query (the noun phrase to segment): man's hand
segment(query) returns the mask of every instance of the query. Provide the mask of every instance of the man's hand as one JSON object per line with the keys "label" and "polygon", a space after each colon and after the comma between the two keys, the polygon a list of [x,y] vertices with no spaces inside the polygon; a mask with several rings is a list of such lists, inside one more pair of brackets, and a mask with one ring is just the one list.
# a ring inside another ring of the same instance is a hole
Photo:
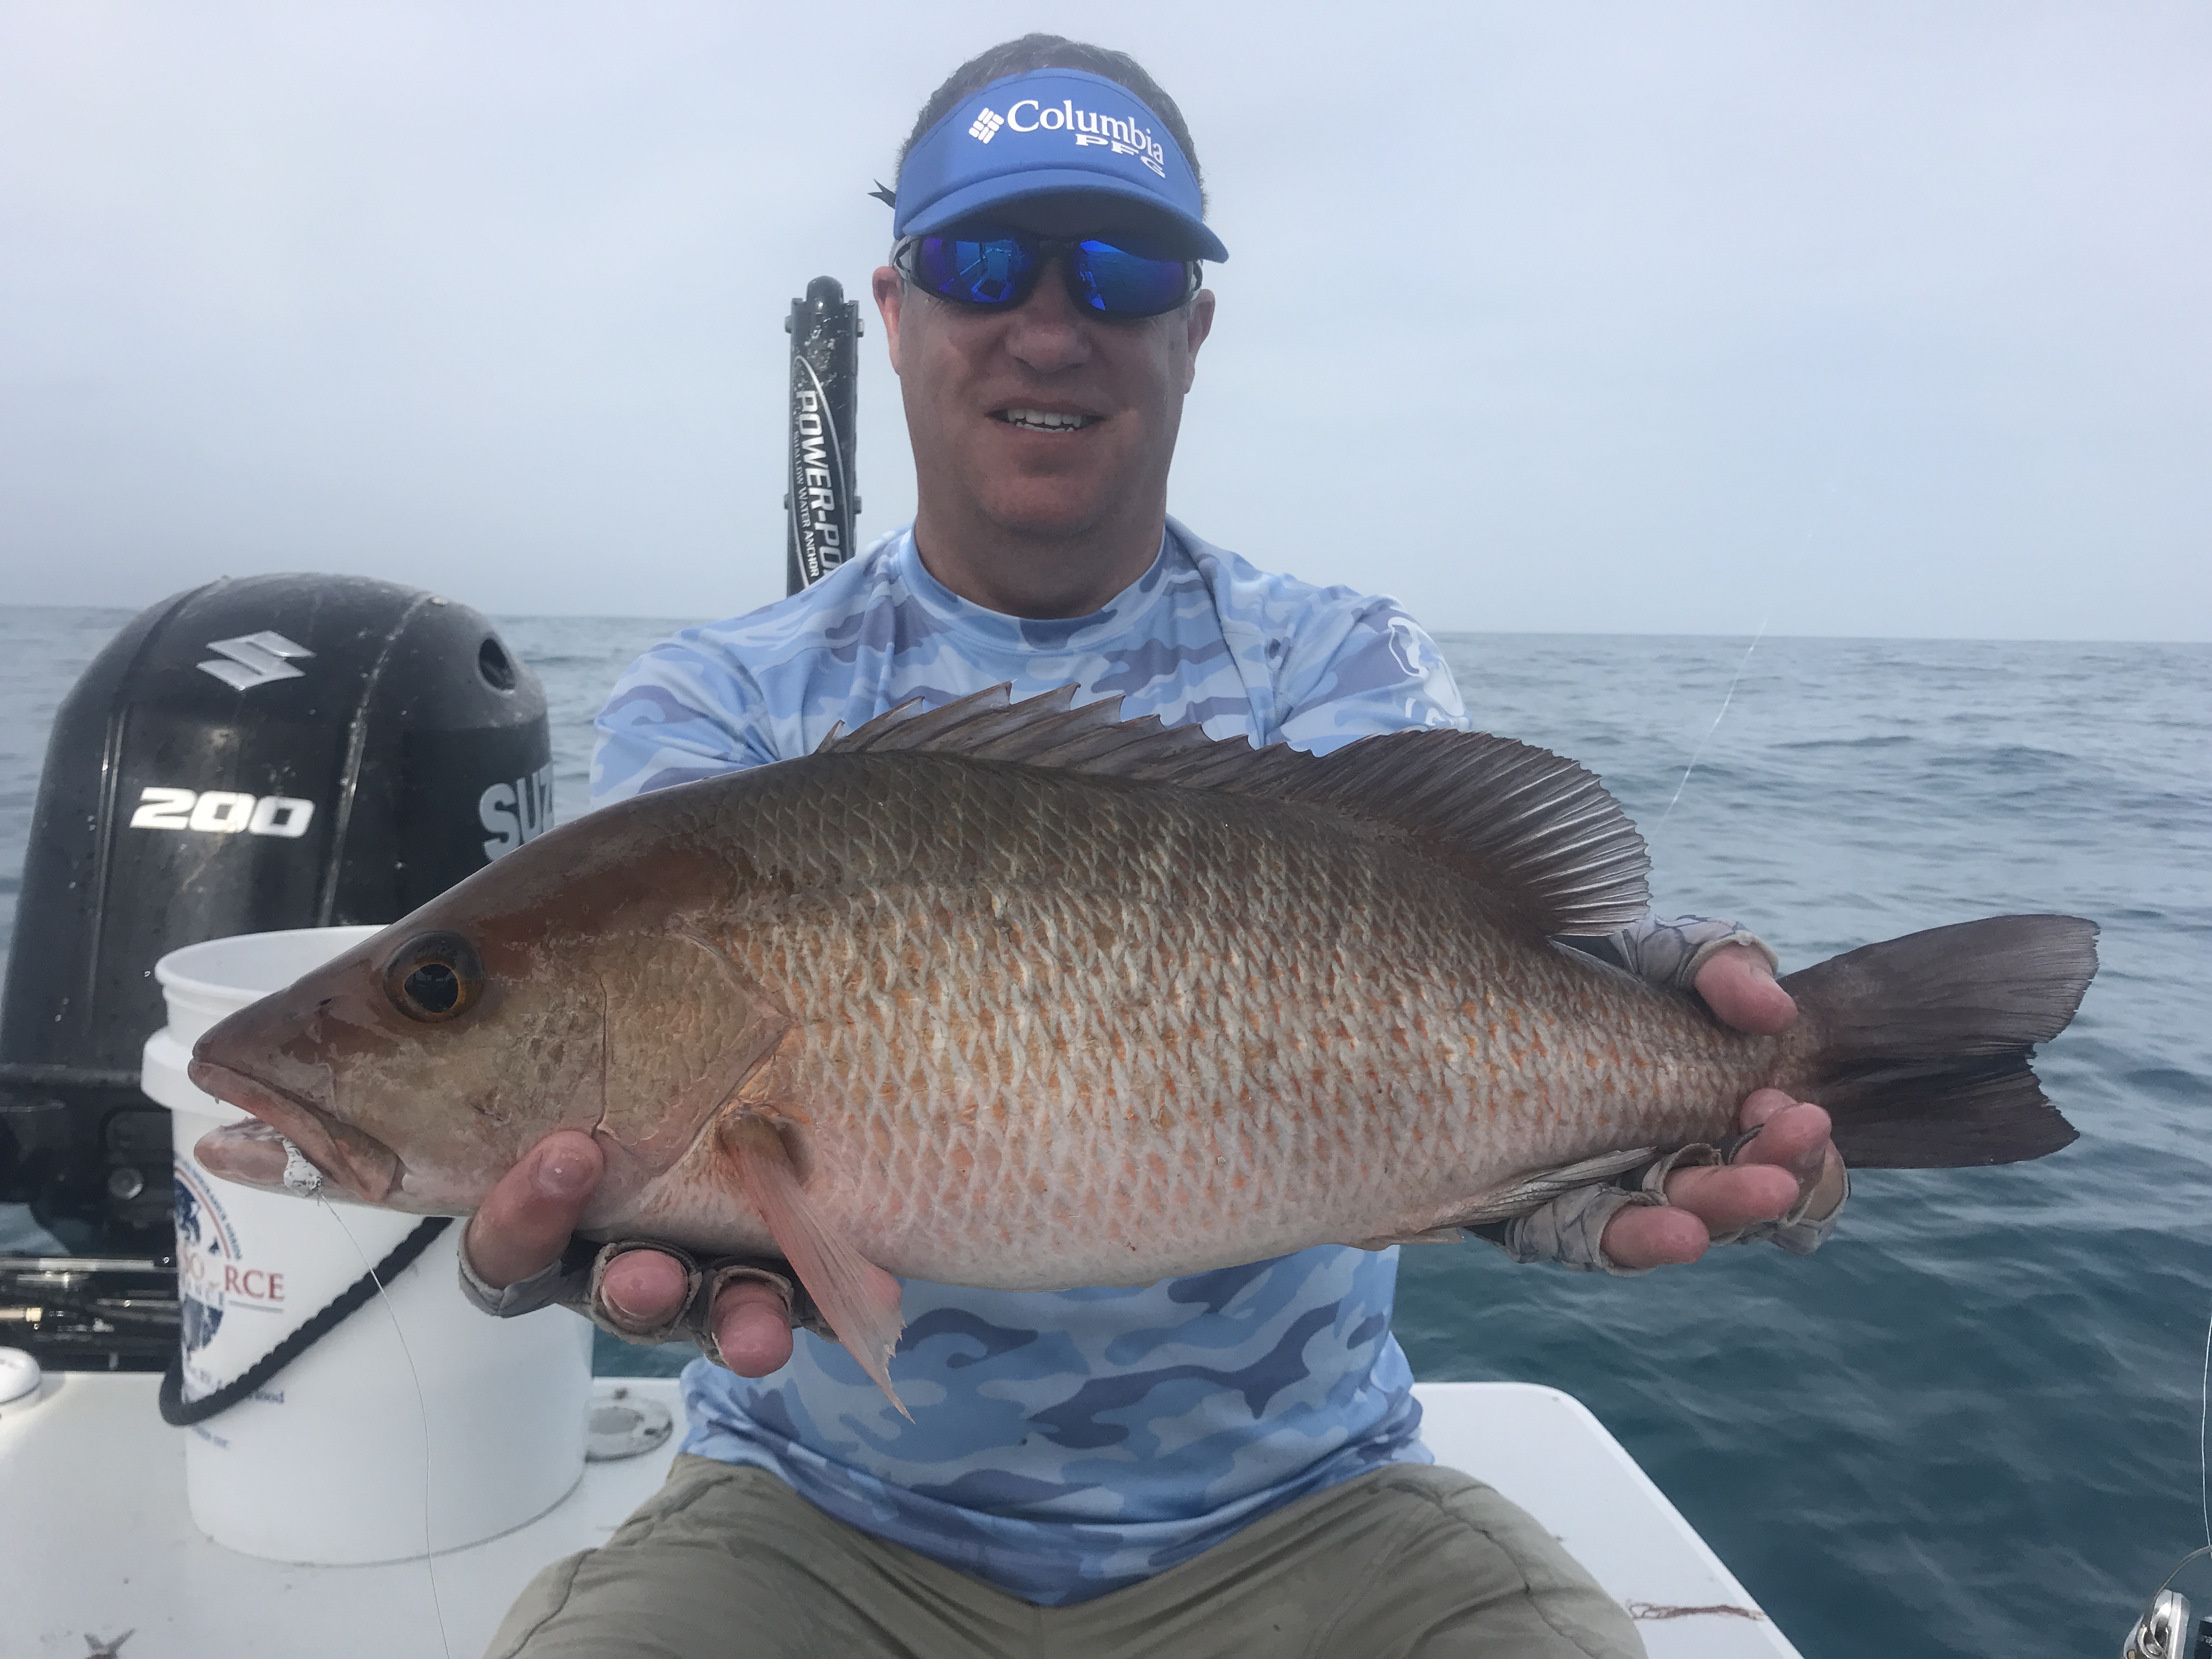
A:
{"label": "man's hand", "polygon": [[[1779,1089],[1755,1091],[1742,1104],[1740,1123],[1761,1131],[1729,1165],[1679,1170],[1666,1181],[1667,1206],[1624,1207],[1606,1227],[1601,1244],[1605,1255],[1623,1267],[1643,1268],[1697,1261],[1715,1236],[1784,1215],[1841,1159],[1832,1144],[1829,1115],[1818,1105],[1794,1101]],[[1698,972],[1695,988],[1718,1018],[1736,1029],[1761,1035],[1779,1034],[1796,1018],[1793,1000],[1775,981],[1763,958],[1745,945],[1730,945],[1716,952]]]}
{"label": "man's hand", "polygon": [[[539,1140],[495,1186],[467,1226],[463,1243],[471,1266],[484,1282],[497,1290],[539,1272],[560,1258],[604,1171],[604,1158],[595,1140],[580,1131],[561,1129]],[[787,1307],[770,1285],[741,1280],[726,1286],[716,1298],[711,1316],[723,1358],[738,1374],[764,1376],[789,1361],[793,1347]],[[687,1277],[678,1261],[655,1249],[627,1250],[607,1267],[599,1290],[600,1312],[614,1324],[642,1336],[667,1327],[683,1310]]]}

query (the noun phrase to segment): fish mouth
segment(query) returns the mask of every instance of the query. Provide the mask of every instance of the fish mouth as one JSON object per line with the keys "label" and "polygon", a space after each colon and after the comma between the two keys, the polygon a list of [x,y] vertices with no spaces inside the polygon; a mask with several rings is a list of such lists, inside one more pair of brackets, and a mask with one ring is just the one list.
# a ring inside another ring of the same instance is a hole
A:
{"label": "fish mouth", "polygon": [[[399,1185],[403,1170],[397,1154],[374,1137],[262,1079],[216,1061],[195,1057],[187,1068],[191,1083],[202,1091],[248,1112],[289,1142],[327,1180],[366,1204],[381,1204]],[[212,1173],[255,1187],[288,1191],[282,1176],[287,1159],[281,1144],[257,1126],[231,1125],[210,1133],[194,1147],[195,1155]]]}
{"label": "fish mouth", "polygon": [[192,1157],[204,1170],[227,1181],[264,1191],[293,1196],[313,1197],[349,1204],[358,1201],[353,1193],[327,1179],[305,1158],[298,1146],[271,1124],[257,1120],[223,1125],[203,1135],[192,1148]]}

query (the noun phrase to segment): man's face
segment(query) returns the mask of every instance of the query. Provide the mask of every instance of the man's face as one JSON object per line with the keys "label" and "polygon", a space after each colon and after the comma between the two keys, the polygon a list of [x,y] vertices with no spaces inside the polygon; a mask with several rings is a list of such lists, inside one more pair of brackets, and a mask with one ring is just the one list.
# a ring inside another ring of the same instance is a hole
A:
{"label": "man's face", "polygon": [[1214,295],[1202,289],[1188,307],[1159,316],[1119,321],[1079,307],[1068,292],[1058,258],[1024,302],[1001,311],[955,305],[908,285],[891,266],[878,270],[872,282],[902,395],[915,457],[922,514],[956,526],[975,516],[1016,536],[1072,538],[1112,523],[1117,513],[1162,511],[1183,398],[1193,383],[1195,356],[1211,328]]}

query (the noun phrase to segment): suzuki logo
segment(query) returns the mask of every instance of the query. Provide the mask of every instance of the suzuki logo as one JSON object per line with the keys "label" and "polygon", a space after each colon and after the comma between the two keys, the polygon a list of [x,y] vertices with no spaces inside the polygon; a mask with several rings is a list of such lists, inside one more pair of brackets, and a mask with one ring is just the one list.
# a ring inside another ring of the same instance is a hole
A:
{"label": "suzuki logo", "polygon": [[283,679],[303,677],[303,671],[293,665],[288,659],[307,659],[315,653],[270,629],[209,643],[207,648],[228,659],[199,662],[196,666],[240,691]]}

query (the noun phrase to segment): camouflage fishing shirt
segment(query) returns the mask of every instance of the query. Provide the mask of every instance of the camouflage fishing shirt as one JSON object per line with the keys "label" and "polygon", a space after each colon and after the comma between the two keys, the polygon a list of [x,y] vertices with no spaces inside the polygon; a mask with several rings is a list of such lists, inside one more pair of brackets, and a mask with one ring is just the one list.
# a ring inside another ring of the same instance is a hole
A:
{"label": "camouflage fishing shirt", "polygon": [[[790,1364],[755,1381],[699,1361],[684,1374],[691,1453],[769,1468],[828,1513],[1039,1604],[1071,1604],[1131,1584],[1196,1554],[1270,1510],[1387,1462],[1427,1462],[1408,1364],[1389,1331],[1398,1253],[1330,1247],[1146,1286],[1015,1293],[906,1281],[897,1381],[915,1420],[902,1420],[842,1346],[799,1332]],[[849,729],[913,696],[937,703],[1006,681],[1020,699],[1073,681],[1090,697],[1121,693],[1125,713],[1324,753],[1362,734],[1465,723],[1460,696],[1435,644],[1393,601],[1263,573],[1170,523],[1160,555],[1146,574],[1097,613],[1068,620],[1022,620],[984,611],[947,591],[921,565],[908,532],[886,538],[802,594],[733,621],[686,630],[646,655],[621,678],[599,719],[595,803],[811,752],[839,720]]]}

